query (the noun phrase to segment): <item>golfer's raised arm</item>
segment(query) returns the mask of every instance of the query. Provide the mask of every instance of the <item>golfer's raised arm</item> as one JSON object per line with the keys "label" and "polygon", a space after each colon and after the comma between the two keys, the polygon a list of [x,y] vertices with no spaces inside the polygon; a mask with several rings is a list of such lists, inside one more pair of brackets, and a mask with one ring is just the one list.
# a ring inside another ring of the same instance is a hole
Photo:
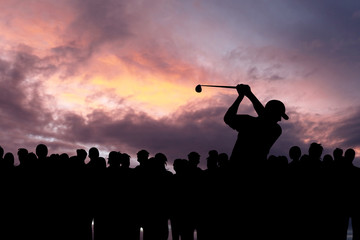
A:
{"label": "golfer's raised arm", "polygon": [[264,106],[262,104],[252,92],[249,86],[245,85],[247,86],[246,88],[245,95],[252,103],[255,110],[259,116],[263,115],[265,107],[264,109]]}
{"label": "golfer's raised arm", "polygon": [[239,95],[235,101],[229,108],[225,114],[224,118],[224,122],[228,125],[233,128],[235,128],[234,124],[239,106],[245,95],[244,94],[244,90],[243,86],[245,86],[241,84],[236,86],[237,91]]}

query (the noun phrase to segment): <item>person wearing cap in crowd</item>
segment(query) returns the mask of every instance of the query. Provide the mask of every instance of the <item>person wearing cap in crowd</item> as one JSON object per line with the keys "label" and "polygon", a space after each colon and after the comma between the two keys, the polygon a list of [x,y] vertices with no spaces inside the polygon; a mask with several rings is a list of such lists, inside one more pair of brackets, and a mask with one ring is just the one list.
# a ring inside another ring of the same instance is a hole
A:
{"label": "person wearing cap in crowd", "polygon": [[[230,157],[230,163],[236,166],[258,166],[266,161],[268,153],[273,145],[280,136],[282,132],[281,126],[278,123],[282,118],[286,120],[289,119],[285,112],[285,106],[280,100],[270,100],[264,107],[253,93],[248,85],[240,84],[236,86],[236,88],[239,95],[235,101],[227,111],[224,117],[224,122],[239,133],[234,147]],[[245,96],[251,101],[258,116],[256,117],[244,114],[237,114],[240,104]]]}

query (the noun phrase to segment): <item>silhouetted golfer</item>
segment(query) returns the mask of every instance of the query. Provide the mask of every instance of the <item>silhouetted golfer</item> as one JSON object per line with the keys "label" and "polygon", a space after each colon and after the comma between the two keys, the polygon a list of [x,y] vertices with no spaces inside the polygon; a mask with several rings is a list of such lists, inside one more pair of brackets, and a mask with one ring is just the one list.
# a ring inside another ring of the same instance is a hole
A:
{"label": "silhouetted golfer", "polygon": [[[237,140],[234,147],[230,158],[231,164],[239,165],[256,165],[265,161],[272,146],[282,133],[280,125],[276,122],[281,121],[281,117],[287,121],[288,117],[285,112],[285,106],[280,100],[270,100],[264,107],[261,103],[251,91],[250,86],[241,84],[236,86],[239,95],[233,104],[229,108],[224,117],[225,123],[235,130],[239,132]],[[245,95],[252,103],[254,108],[258,115],[258,117],[254,117],[249,115],[242,115],[237,114],[238,108],[244,97]]]}

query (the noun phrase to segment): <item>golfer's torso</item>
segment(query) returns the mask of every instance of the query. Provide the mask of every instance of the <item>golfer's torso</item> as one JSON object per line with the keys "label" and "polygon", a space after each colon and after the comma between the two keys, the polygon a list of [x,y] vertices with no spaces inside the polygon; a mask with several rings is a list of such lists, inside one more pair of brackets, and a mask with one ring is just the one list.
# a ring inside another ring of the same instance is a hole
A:
{"label": "golfer's torso", "polygon": [[255,159],[259,159],[263,160],[267,155],[271,147],[278,137],[278,129],[279,125],[269,123],[257,118],[252,118],[247,121],[247,124],[243,124],[237,127],[238,135],[237,140],[235,144],[231,158],[241,159],[245,158],[251,160],[248,158]]}

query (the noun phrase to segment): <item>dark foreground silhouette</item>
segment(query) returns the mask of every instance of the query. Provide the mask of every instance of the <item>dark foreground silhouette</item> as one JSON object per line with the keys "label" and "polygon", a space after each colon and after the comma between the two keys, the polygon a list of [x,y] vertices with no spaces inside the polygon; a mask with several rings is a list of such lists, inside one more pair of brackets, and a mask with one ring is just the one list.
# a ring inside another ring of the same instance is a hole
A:
{"label": "dark foreground silhouette", "polygon": [[[201,157],[197,152],[189,152],[187,159],[173,159],[174,174],[166,168],[168,160],[166,154],[158,153],[151,157],[147,150],[140,150],[137,154],[138,166],[130,168],[130,155],[116,151],[109,152],[107,160],[100,157],[98,148],[78,149],[72,157],[65,153],[49,155],[47,146],[41,143],[35,148],[35,153],[23,148],[18,149],[17,156],[20,164],[14,167],[14,155],[0,148],[1,215],[0,230],[0,239],[47,239],[105,240],[138,240],[143,229],[143,240],[166,240],[171,232],[173,240],[193,240],[195,231],[199,240],[264,240],[268,239],[285,240],[347,240],[348,219],[352,219],[353,240],[360,240],[360,199],[359,194],[360,170],[353,165],[355,151],[350,148],[344,151],[340,148],[334,149],[333,155],[323,155],[323,147],[316,142],[312,143],[303,155],[298,145],[289,148],[289,156],[268,156],[271,148],[283,131],[278,123],[281,119],[288,119],[283,103],[277,100],[271,100],[264,107],[246,85],[237,85],[239,95],[224,116],[225,123],[238,132],[238,137],[231,155],[210,150],[206,159],[206,169],[199,168]],[[251,101],[258,117],[237,114],[241,101],[246,96]],[[171,224],[170,232],[168,224],[169,220]]]}
{"label": "dark foreground silhouette", "polygon": [[[64,154],[52,154],[48,157],[46,145],[40,144],[35,153],[20,148],[17,154],[20,164],[14,167],[14,157],[12,153],[5,153],[1,147],[0,172],[2,190],[1,239],[79,239],[90,240],[92,236],[92,222],[94,222],[94,239],[139,239],[142,227],[144,240],[155,240],[168,239],[169,233],[168,223],[170,219],[172,239],[191,240],[196,230],[198,239],[316,239],[337,240],[346,239],[349,217],[352,221],[353,239],[359,239],[360,221],[359,196],[360,170],[352,164],[356,153],[352,148],[345,151],[339,148],[334,150],[334,154],[322,156],[322,145],[312,142],[306,154],[302,154],[300,148],[296,146],[289,149],[289,156],[269,156],[263,165],[252,168],[234,168],[226,154],[211,150],[206,158],[207,167],[203,169],[198,167],[201,157],[197,152],[190,152],[187,159],[177,159],[173,161],[174,174],[166,169],[167,157],[160,152],[151,157],[146,150],[140,150],[137,156],[139,163],[135,168],[130,168],[130,156],[125,153],[110,151],[107,161],[99,155],[98,149],[92,147],[88,152],[80,148],[74,156]],[[88,156],[91,161],[86,162]]]}

